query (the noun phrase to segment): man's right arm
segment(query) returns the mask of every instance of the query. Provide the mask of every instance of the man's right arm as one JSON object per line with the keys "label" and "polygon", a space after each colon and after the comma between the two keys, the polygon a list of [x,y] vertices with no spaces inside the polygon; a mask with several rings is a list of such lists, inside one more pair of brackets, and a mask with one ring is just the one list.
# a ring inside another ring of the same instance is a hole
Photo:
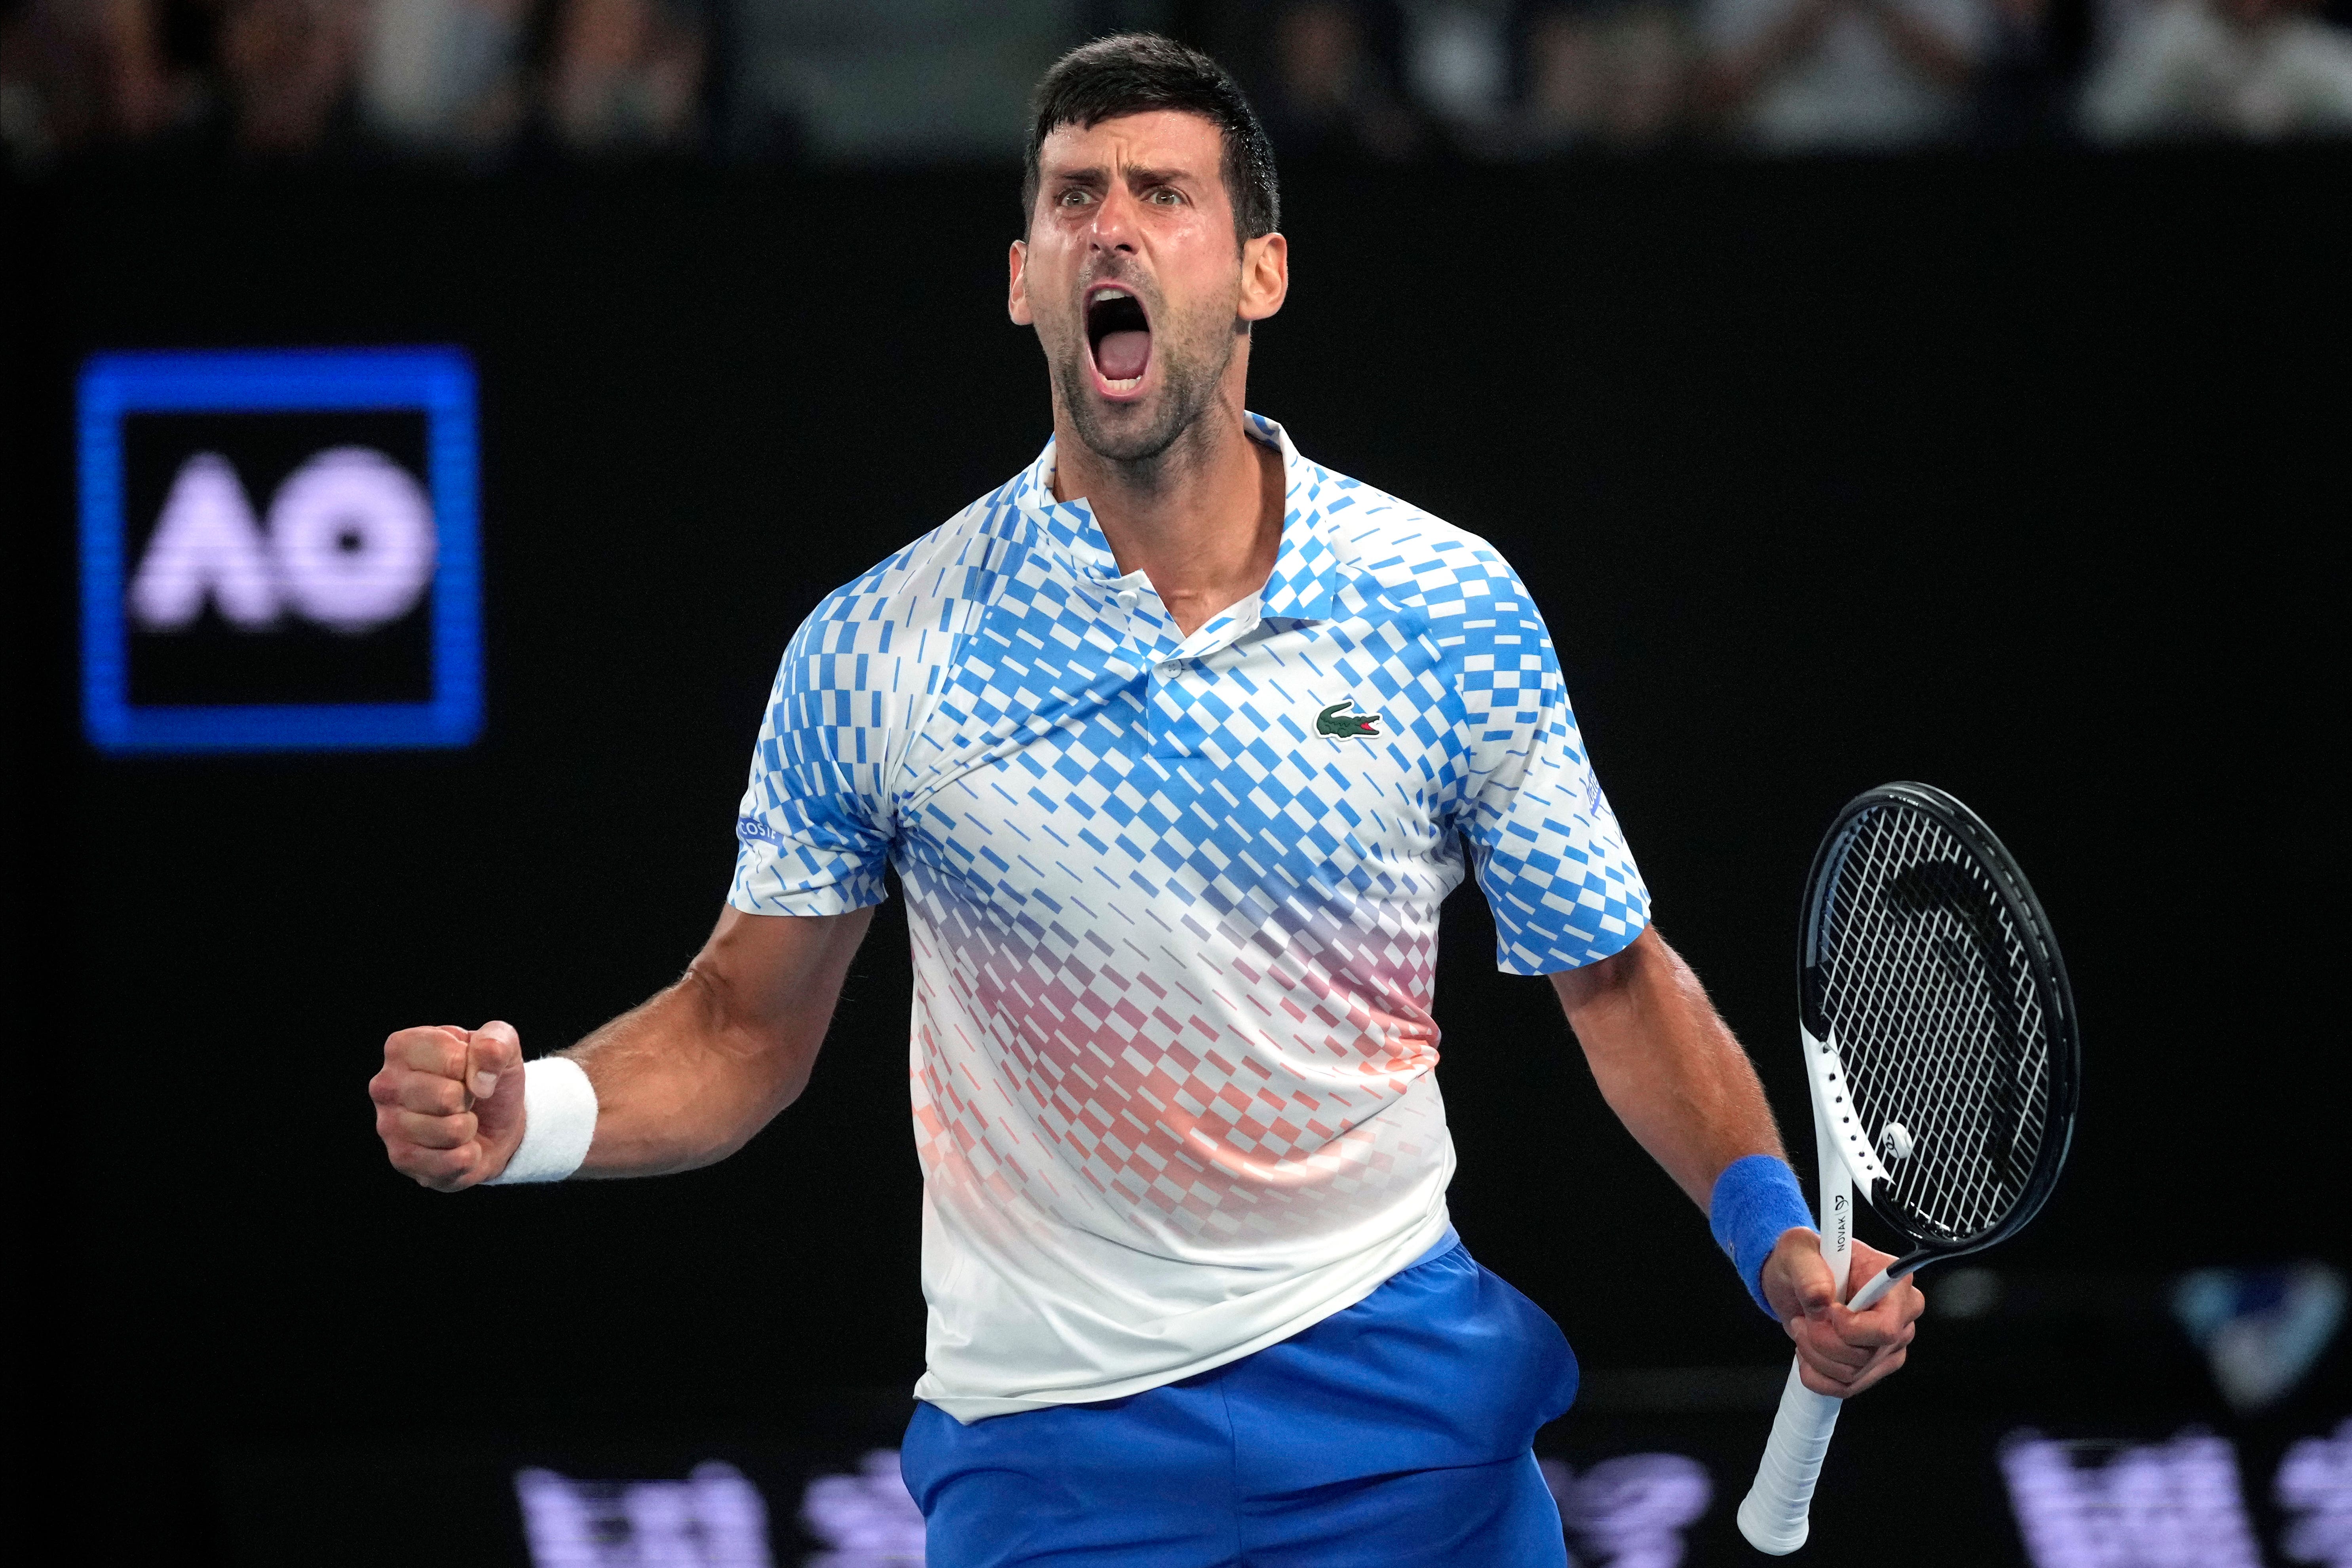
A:
{"label": "man's right arm", "polygon": [[[711,1163],[740,1148],[804,1089],[854,955],[872,919],[871,907],[830,916],[754,916],[730,907],[681,980],[563,1052],[584,1069],[596,1094],[596,1125],[580,1175],[615,1176],[663,1173]],[[369,1085],[378,1128],[394,1166],[429,1188],[453,1192],[492,1179],[504,1171],[526,1133],[521,1044],[510,1026],[493,1022],[473,1031],[447,1026],[401,1030],[387,1038],[384,1066]]]}

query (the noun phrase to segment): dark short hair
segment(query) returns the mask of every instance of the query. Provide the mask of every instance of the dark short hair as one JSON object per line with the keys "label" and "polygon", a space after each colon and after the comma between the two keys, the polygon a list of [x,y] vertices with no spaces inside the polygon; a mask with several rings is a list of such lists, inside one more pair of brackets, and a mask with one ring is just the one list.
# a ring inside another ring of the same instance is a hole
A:
{"label": "dark short hair", "polygon": [[1087,128],[1108,119],[1158,110],[1193,113],[1219,126],[1223,137],[1223,175],[1240,239],[1250,239],[1274,231],[1279,225],[1279,193],[1270,140],[1237,83],[1208,55],[1166,37],[1148,33],[1128,33],[1099,38],[1071,50],[1050,67],[1034,92],[1022,195],[1025,228],[1041,184],[1040,151],[1052,132],[1067,123]]}

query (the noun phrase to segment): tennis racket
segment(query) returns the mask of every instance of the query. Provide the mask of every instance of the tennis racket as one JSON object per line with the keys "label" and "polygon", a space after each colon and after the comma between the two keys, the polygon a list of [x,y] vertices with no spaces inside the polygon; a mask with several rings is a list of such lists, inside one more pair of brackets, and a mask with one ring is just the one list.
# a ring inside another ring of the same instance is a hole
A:
{"label": "tennis racket", "polygon": [[[2007,850],[1968,806],[1932,786],[1896,782],[1865,793],[1843,807],[1822,842],[1807,881],[1801,918],[1801,1026],[1816,1131],[1822,1248],[1842,1299],[1846,1293],[1855,1191],[1908,1247],[1849,1302],[1860,1311],[1919,1267],[1982,1250],[2013,1235],[2036,1215],[2053,1187],[2071,1142],[2080,1068],[2075,1010],[2062,959],[2039,903]],[[1753,1486],[1737,1513],[1741,1532],[1758,1551],[1780,1556],[1808,1539],[1810,1501],[1843,1402],[1805,1388],[1793,1366]]]}

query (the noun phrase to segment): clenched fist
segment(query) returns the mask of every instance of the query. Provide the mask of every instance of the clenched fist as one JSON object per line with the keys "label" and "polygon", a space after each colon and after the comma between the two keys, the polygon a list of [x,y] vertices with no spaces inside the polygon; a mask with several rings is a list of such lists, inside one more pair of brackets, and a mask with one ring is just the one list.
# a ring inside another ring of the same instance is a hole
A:
{"label": "clenched fist", "polygon": [[471,1031],[453,1026],[416,1027],[395,1032],[385,1041],[383,1068],[371,1079],[369,1093],[376,1108],[375,1125],[394,1167],[435,1191],[456,1192],[497,1176],[504,1170],[524,1135],[524,1076],[519,1036],[508,1023],[491,1022]]}
{"label": "clenched fist", "polygon": [[[1791,1229],[1782,1235],[1761,1271],[1764,1293],[1796,1346],[1801,1381],[1812,1392],[1843,1399],[1868,1388],[1902,1366],[1924,1307],[1924,1294],[1907,1276],[1863,1312],[1853,1312],[1836,1300],[1833,1277],[1811,1230]],[[1856,1291],[1896,1259],[1856,1239],[1852,1242],[1851,1289]]]}

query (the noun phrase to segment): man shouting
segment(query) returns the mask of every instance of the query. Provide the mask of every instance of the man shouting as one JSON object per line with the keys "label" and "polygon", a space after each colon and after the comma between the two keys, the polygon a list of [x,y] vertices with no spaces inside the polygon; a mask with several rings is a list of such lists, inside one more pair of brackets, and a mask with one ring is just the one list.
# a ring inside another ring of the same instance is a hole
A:
{"label": "man shouting", "polygon": [[910,1051],[913,1125],[922,1166],[928,1367],[902,1454],[906,1480],[928,1518],[932,1567],[1565,1563],[1560,1524],[1529,1443],[1573,1399],[1576,1364],[1550,1318],[1471,1258],[1448,1223],[1452,1169],[1431,1003],[1440,901],[1474,873],[1493,909],[1503,970],[1550,978],[1611,1106],[1703,1209],[1758,1302],[1787,1322],[1811,1387],[1851,1394],[1899,1366],[1922,1300],[1907,1281],[1863,1314],[1839,1306],[1755,1075],[1689,971],[1648,926],[1649,897],[1582,746],[1545,624],[1509,565],[1481,540],[1311,460],[1244,401],[1253,331],[1283,305],[1289,277],[1271,153],[1249,105],[1213,61],[1162,38],[1130,35],[1091,43],[1057,62],[1037,89],[1008,308],[1045,351],[1055,436],[1027,469],[823,602],[787,648],[754,752],[729,907],[681,981],[573,1047],[525,1066],[509,1026],[411,1028],[392,1036],[372,1092],[394,1164],[430,1187],[682,1171],[739,1149],[806,1084],[846,969],[895,868],[908,901],[915,973]]}

